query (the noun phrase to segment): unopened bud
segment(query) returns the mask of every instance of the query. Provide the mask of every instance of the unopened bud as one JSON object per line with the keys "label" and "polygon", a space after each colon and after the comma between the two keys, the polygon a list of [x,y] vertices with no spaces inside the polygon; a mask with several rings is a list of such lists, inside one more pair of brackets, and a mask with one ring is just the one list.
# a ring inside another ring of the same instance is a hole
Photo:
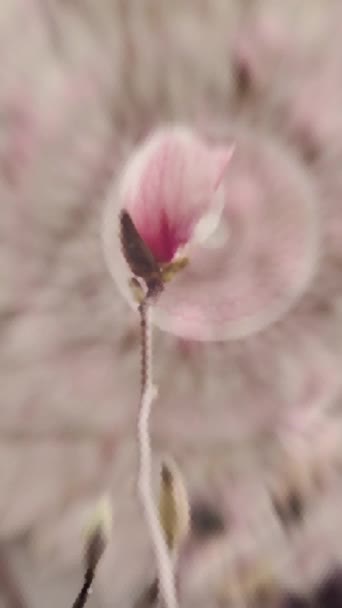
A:
{"label": "unopened bud", "polygon": [[112,522],[112,511],[110,502],[107,497],[103,497],[99,502],[88,525],[85,535],[86,539],[85,560],[86,568],[94,571],[104,552],[111,534]]}
{"label": "unopened bud", "polygon": [[165,536],[166,542],[170,552],[178,552],[186,537],[189,531],[190,525],[190,510],[187,492],[183,478],[180,472],[174,463],[164,462],[161,471],[161,480],[159,502],[159,514],[161,526]]}
{"label": "unopened bud", "polygon": [[163,282],[159,265],[149,248],[140,235],[127,211],[123,209],[120,214],[121,240],[122,249],[124,257],[130,269],[135,276],[143,279],[148,287],[154,293],[161,292],[163,288]]}

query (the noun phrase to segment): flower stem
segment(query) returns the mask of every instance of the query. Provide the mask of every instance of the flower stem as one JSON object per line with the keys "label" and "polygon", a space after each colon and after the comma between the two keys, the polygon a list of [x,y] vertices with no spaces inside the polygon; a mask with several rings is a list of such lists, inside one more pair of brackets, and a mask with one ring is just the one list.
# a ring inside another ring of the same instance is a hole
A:
{"label": "flower stem", "polygon": [[95,568],[90,568],[85,571],[84,581],[83,585],[76,599],[73,604],[72,608],[83,608],[87,601],[88,597],[91,592],[91,588],[95,575]]}
{"label": "flower stem", "polygon": [[172,560],[161,527],[152,492],[151,477],[151,450],[149,425],[152,403],[156,395],[156,389],[152,382],[152,349],[150,320],[151,310],[148,297],[147,296],[139,306],[141,325],[141,388],[140,407],[138,423],[138,439],[140,455],[140,463],[138,485],[139,494],[153,545],[157,564],[159,587],[166,608],[177,608],[177,603]]}

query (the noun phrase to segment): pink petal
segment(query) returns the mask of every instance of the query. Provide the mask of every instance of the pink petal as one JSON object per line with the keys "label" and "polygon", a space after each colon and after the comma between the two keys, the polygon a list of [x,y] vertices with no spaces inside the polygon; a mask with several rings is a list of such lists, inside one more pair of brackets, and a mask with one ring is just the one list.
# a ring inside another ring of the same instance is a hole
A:
{"label": "pink petal", "polygon": [[120,205],[128,210],[138,230],[158,261],[165,262],[171,261],[178,249],[188,243],[195,227],[201,218],[215,203],[215,197],[233,152],[232,146],[209,147],[195,134],[183,127],[175,127],[158,132],[145,143],[128,163],[122,178],[120,192]]}
{"label": "pink petal", "polygon": [[163,329],[179,336],[191,339],[212,340],[236,339],[260,331],[281,318],[304,293],[311,281],[317,266],[318,244],[318,222],[314,191],[306,174],[301,168],[276,141],[269,140],[251,132],[240,131],[234,135],[237,147],[224,188],[225,207],[218,230],[227,232],[224,239],[219,238],[218,247],[210,247],[205,243],[192,249],[190,263],[167,287],[156,303],[154,317],[156,324]]}
{"label": "pink petal", "polygon": [[[237,141],[237,150],[231,162],[227,179],[220,182],[231,148],[208,147],[189,132],[175,131],[171,146],[168,130],[152,140],[135,158],[124,174],[118,200],[110,192],[103,232],[106,260],[111,273],[125,298],[135,307],[128,285],[130,275],[121,253],[118,232],[118,213],[124,201],[142,235],[160,261],[170,260],[178,247],[191,240],[190,264],[169,283],[154,305],[154,322],[161,328],[183,338],[205,341],[235,339],[258,332],[283,317],[306,290],[316,270],[319,242],[316,199],[308,175],[277,141],[261,137],[249,129],[230,132],[227,141]],[[198,223],[223,200],[223,208],[216,230],[205,243],[196,239]],[[149,177],[143,181],[141,176],[149,166]],[[144,187],[142,196],[138,187],[142,182]],[[225,157],[223,149],[230,151]]]}

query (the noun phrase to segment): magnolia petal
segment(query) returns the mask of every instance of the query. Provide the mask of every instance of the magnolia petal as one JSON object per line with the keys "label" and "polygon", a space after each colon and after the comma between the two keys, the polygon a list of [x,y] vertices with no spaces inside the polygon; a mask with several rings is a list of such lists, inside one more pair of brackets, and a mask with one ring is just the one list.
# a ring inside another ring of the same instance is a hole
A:
{"label": "magnolia petal", "polygon": [[[186,244],[191,238],[194,228],[205,213],[215,206],[217,194],[233,152],[233,146],[208,146],[194,133],[184,127],[172,127],[158,132],[139,148],[124,170],[119,187],[119,204],[129,212],[139,233],[157,260],[164,263],[171,261],[178,249]],[[222,202],[219,206],[222,211]]]}
{"label": "magnolia petal", "polygon": [[186,249],[191,243],[206,240],[217,227],[224,205],[223,179],[234,150],[234,145],[209,145],[197,135],[185,127],[176,126],[159,131],[140,147],[126,165],[118,182],[115,179],[109,191],[104,213],[102,234],[105,259],[109,270],[122,293],[132,307],[136,309],[137,295],[136,290],[132,290],[132,267],[122,253],[120,214],[123,208],[128,212],[139,234],[155,259],[165,268],[173,268],[186,259]]}
{"label": "magnolia petal", "polygon": [[[169,257],[177,251],[189,259],[188,265],[169,282],[154,307],[154,323],[162,329],[183,338],[207,341],[217,341],[241,338],[262,330],[285,315],[307,289],[317,268],[319,248],[319,222],[317,201],[310,179],[298,161],[292,158],[288,151],[272,139],[242,129],[230,131],[226,141],[237,141],[237,149],[230,163],[228,175],[224,181],[224,157],[228,163],[232,153],[232,147],[211,146],[212,155],[199,139],[195,147],[197,151],[190,159],[185,158],[184,148],[193,151],[195,135],[175,130],[177,144],[169,145],[169,132],[162,132],[147,144],[146,159],[164,144],[168,151],[159,167],[169,173],[162,182],[168,185],[161,189],[153,173],[145,188],[154,180],[150,198],[136,196],[138,175],[141,175],[142,152],[138,153],[133,163],[138,167],[132,171],[131,187],[127,182],[130,171],[124,173],[118,201],[114,201],[113,189],[109,194],[104,220],[103,238],[105,255],[109,269],[124,297],[136,308],[136,304],[129,287],[130,274],[121,254],[117,230],[119,213],[123,200],[127,204],[137,226],[157,258]],[[208,159],[216,166],[208,175]],[[174,198],[176,178],[179,185],[178,197]],[[171,225],[173,229],[172,247],[169,237]],[[207,194],[202,198],[195,195],[196,191]],[[182,151],[182,180],[179,162]],[[148,216],[151,220],[147,230],[145,220]],[[208,205],[209,190],[214,195]]]}
{"label": "magnolia petal", "polygon": [[317,267],[319,248],[319,232],[318,207],[314,190],[304,168],[282,147],[272,140],[250,132],[242,131],[232,135],[237,144],[237,150],[232,160],[227,178],[224,182],[224,209],[220,221],[208,241],[196,242],[185,252],[191,262],[168,286],[156,303],[154,321],[160,328],[184,338],[208,341],[235,339],[248,336],[263,329],[283,317],[308,288]]}

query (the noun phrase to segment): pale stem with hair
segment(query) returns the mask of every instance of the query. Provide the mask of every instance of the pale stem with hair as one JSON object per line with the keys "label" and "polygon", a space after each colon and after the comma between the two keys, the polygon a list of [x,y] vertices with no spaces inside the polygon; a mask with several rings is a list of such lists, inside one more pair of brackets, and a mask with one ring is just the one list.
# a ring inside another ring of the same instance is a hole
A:
{"label": "pale stem with hair", "polygon": [[152,466],[149,422],[153,400],[157,397],[157,390],[152,381],[152,342],[151,319],[152,309],[147,295],[138,307],[141,321],[141,389],[140,406],[138,422],[138,440],[140,460],[138,487],[141,500],[154,549],[158,572],[159,590],[167,608],[177,608],[177,602],[172,559],[167,546],[166,540],[162,531],[152,490],[152,476],[151,472]]}

